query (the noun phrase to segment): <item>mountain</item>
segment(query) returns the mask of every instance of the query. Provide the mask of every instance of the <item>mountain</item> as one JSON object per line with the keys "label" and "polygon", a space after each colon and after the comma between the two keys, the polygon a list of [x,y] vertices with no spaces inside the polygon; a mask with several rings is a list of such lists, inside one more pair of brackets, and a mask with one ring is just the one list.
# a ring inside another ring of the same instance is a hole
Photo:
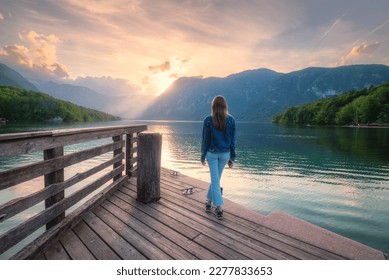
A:
{"label": "mountain", "polygon": [[[0,64],[0,86],[10,86],[30,90],[43,92],[55,98],[71,102],[77,105],[108,113],[117,116],[135,119],[154,101],[156,97],[152,95],[147,95],[133,94],[133,89],[123,85],[124,81],[111,79],[106,78],[112,87],[118,86],[118,91],[115,92],[107,92],[107,95],[100,93],[108,90],[99,79],[98,83],[91,78],[81,81],[85,84],[91,83],[91,86],[101,88],[101,92],[98,92],[88,87],[79,85],[69,84],[61,84],[54,82],[37,82],[36,86],[30,82],[17,72],[4,64]],[[117,92],[127,95],[119,96]]]}
{"label": "mountain", "polygon": [[141,117],[145,119],[165,119],[202,120],[210,111],[210,104],[214,96],[220,94],[225,96],[229,105],[229,110],[238,120],[263,121],[270,121],[272,116],[281,112],[290,106],[312,102],[316,100],[356,89],[360,89],[381,84],[389,80],[389,66],[381,65],[354,65],[333,68],[313,67],[288,73],[280,73],[267,69],[249,70],[223,78],[203,78],[199,77],[181,78],[174,82],[156,101],[152,106],[152,110],[148,110]]}
{"label": "mountain", "polygon": [[69,84],[60,84],[53,82],[47,82],[38,85],[39,90],[55,98],[71,102],[75,104],[94,109],[98,110],[103,111],[114,102],[114,98],[103,95],[97,92],[86,87],[80,86],[76,86]]}
{"label": "mountain", "polygon": [[229,103],[229,110],[237,117],[244,118],[252,113],[248,111],[253,101],[258,102],[264,97],[272,83],[279,78],[282,74],[268,69],[258,69],[245,71],[241,73],[231,75],[225,78],[218,78],[212,77],[208,78],[194,77],[180,78],[171,85],[156,101],[152,106],[152,110],[148,110],[142,117],[146,119],[165,119],[200,120],[207,114],[209,114],[211,101],[215,95],[224,95]]}
{"label": "mountain", "polygon": [[378,86],[372,86],[367,89],[355,90],[333,96],[310,103],[302,105],[289,107],[283,112],[273,117],[273,121],[277,123],[305,125],[350,125],[371,124],[378,125],[389,124],[389,81]]}
{"label": "mountain", "polygon": [[87,87],[68,84],[60,84],[53,82],[47,82],[38,85],[39,90],[56,98],[68,101],[78,105],[120,116],[130,118],[136,118],[142,111],[146,107],[156,98],[152,96],[136,95],[131,95],[131,97],[106,95],[102,94]]}
{"label": "mountain", "polygon": [[0,116],[1,116],[11,121],[51,121],[78,122],[99,121],[118,120],[119,118],[105,113],[72,104],[72,103],[57,99],[43,93],[35,91],[20,88],[5,86],[0,86]]}
{"label": "mountain", "polygon": [[31,83],[21,75],[17,72],[10,68],[4,64],[0,63],[0,85],[9,86],[27,89],[30,90],[38,91],[38,89]]}

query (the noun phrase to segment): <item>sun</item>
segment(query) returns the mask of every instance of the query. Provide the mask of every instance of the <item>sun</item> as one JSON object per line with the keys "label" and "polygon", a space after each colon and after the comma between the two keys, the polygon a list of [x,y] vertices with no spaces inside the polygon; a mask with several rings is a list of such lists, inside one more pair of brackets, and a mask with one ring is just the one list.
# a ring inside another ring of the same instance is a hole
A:
{"label": "sun", "polygon": [[177,77],[173,76],[169,73],[159,73],[155,75],[154,75],[152,79],[154,81],[152,81],[155,86],[157,91],[158,91],[158,94],[161,94],[168,89],[171,84],[177,79]]}

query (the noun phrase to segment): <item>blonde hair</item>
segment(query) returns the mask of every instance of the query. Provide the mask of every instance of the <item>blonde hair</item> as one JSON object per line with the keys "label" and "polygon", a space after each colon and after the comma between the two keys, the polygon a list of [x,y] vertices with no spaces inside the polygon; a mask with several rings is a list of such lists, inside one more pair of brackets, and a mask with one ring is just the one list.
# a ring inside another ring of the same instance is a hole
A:
{"label": "blonde hair", "polygon": [[211,112],[213,123],[216,129],[223,131],[225,130],[227,120],[228,112],[228,106],[226,101],[224,97],[220,95],[214,97],[213,102],[212,100]]}

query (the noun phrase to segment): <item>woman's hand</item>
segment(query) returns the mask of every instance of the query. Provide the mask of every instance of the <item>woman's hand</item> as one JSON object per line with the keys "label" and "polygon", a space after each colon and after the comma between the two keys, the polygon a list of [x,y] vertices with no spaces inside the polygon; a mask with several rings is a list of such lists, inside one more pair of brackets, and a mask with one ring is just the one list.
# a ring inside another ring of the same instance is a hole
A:
{"label": "woman's hand", "polygon": [[231,160],[229,160],[228,163],[229,168],[232,168],[234,166],[234,162]]}
{"label": "woman's hand", "polygon": [[206,162],[205,161],[201,161],[201,163],[204,167],[206,164]]}

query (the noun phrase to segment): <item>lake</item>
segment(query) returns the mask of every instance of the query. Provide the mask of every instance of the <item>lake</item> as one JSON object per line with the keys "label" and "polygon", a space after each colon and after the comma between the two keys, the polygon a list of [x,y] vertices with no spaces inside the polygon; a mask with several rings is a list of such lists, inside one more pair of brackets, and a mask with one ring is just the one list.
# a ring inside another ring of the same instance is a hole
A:
{"label": "lake", "polygon": [[[290,127],[268,123],[253,123],[237,122],[236,164],[233,169],[225,169],[222,179],[225,197],[265,216],[273,211],[283,211],[307,221],[385,252],[389,252],[389,129],[332,127]],[[163,134],[162,166],[205,181],[209,181],[208,167],[200,164],[200,149],[202,122],[142,121],[118,121],[116,122],[72,125],[72,127],[89,126],[137,124],[147,124],[151,131],[159,132]],[[25,124],[0,126],[0,133],[19,132],[33,130],[69,128],[69,125],[46,124],[46,125]],[[0,162],[0,171],[12,167],[15,162],[8,162],[4,157]],[[2,202],[5,195],[13,195],[0,192]]]}

